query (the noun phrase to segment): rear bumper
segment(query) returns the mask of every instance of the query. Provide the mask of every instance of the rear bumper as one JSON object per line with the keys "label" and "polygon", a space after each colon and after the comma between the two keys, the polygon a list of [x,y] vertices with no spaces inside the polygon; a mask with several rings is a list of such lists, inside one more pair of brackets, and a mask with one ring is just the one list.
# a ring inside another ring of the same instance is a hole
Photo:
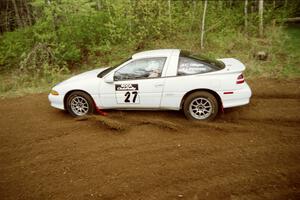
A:
{"label": "rear bumper", "polygon": [[57,108],[63,110],[65,110],[64,105],[64,96],[62,95],[55,95],[49,94],[48,97],[48,99],[52,107]]}
{"label": "rear bumper", "polygon": [[232,91],[234,93],[224,94],[224,92],[226,92],[228,91],[224,91],[221,93],[219,93],[220,96],[222,100],[223,107],[226,108],[234,107],[239,106],[245,105],[249,103],[250,102],[250,98],[252,94],[252,92],[250,88],[246,82],[244,84],[243,82],[243,87],[241,89]]}

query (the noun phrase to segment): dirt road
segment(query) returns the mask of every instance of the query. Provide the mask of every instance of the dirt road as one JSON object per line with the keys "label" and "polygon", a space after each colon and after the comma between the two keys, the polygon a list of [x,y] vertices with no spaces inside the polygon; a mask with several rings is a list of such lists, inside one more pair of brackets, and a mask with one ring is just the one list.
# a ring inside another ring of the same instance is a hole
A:
{"label": "dirt road", "polygon": [[64,112],[50,108],[46,94],[39,94],[0,100],[0,199],[63,199],[118,199],[193,199],[300,199],[300,80],[282,81],[260,79],[262,80],[249,81],[254,94],[250,105],[244,107],[229,109],[213,123],[193,123],[185,120],[181,112],[160,112],[110,111],[107,117],[97,116],[77,121]]}

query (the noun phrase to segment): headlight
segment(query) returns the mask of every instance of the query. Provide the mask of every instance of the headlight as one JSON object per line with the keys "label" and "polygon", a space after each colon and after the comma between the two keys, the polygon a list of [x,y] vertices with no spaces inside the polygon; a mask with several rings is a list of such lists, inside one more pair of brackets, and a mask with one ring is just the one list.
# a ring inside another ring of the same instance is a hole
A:
{"label": "headlight", "polygon": [[50,93],[51,94],[56,96],[60,94],[56,91],[54,90],[51,90]]}

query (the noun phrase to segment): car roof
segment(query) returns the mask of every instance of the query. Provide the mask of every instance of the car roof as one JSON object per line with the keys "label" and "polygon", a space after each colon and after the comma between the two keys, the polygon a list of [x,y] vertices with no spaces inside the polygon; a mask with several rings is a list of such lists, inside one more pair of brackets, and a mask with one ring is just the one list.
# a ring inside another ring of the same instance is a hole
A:
{"label": "car roof", "polygon": [[167,57],[171,55],[173,53],[178,53],[179,55],[180,49],[158,49],[156,50],[150,50],[137,53],[132,56],[133,59],[147,58],[154,57]]}

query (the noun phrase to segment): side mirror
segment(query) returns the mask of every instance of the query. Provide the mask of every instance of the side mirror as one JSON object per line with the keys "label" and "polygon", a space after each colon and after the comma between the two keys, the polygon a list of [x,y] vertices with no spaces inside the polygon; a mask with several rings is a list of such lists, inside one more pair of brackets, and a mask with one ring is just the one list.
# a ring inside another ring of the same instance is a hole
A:
{"label": "side mirror", "polygon": [[113,77],[114,73],[112,73],[108,74],[104,79],[104,82],[109,83],[113,83],[114,82],[114,78]]}

